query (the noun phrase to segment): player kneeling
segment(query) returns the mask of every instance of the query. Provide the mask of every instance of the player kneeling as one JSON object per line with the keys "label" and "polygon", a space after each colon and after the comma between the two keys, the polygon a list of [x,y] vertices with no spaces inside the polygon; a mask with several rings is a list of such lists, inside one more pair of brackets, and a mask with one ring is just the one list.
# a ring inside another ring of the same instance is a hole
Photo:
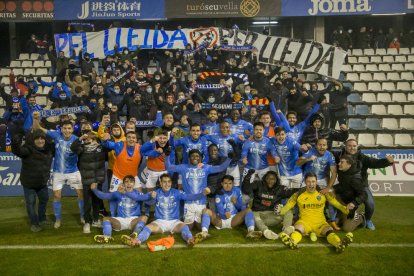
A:
{"label": "player kneeling", "polygon": [[283,215],[297,204],[298,206],[300,219],[295,224],[295,231],[289,236],[285,233],[281,232],[280,237],[283,243],[293,249],[297,248],[297,244],[301,241],[303,235],[308,235],[313,232],[318,236],[322,237],[326,237],[328,242],[333,245],[338,253],[343,252],[346,247],[353,241],[353,234],[348,232],[342,240],[333,232],[333,228],[328,224],[324,215],[325,202],[327,201],[346,215],[353,207],[348,204],[347,206],[341,205],[332,194],[323,195],[316,190],[317,184],[317,178],[315,174],[310,172],[305,175],[305,181],[306,187],[293,194],[285,206],[278,205],[276,209],[276,213]]}
{"label": "player kneeling", "polygon": [[211,222],[217,229],[233,228],[240,225],[244,222],[248,230],[246,238],[258,239],[262,236],[262,231],[254,231],[255,225],[253,212],[243,202],[240,188],[233,185],[234,178],[230,175],[225,175],[223,178],[221,183],[222,187],[221,191],[217,192],[216,199],[216,208],[217,214],[208,209],[203,209],[202,222],[202,232],[196,234],[196,241],[198,242],[208,237],[209,237],[208,230]]}
{"label": "player kneeling", "polygon": [[[172,181],[170,174],[162,174],[160,177],[160,181],[161,189],[152,192],[155,200],[155,216],[156,220],[146,225],[136,238],[130,237],[126,244],[133,246],[139,246],[140,244],[148,239],[151,233],[163,233],[167,232],[174,233],[181,233],[182,237],[189,247],[193,247],[196,242],[188,226],[179,220],[180,214],[180,201],[189,200],[198,200],[203,197],[203,193],[191,194],[187,194],[182,191],[172,188],[171,189]],[[204,189],[204,193],[208,193],[208,189]]]}
{"label": "player kneeling", "polygon": [[[98,198],[108,200],[114,202],[117,206],[117,213],[116,217],[104,217],[102,225],[103,229],[103,235],[95,235],[94,240],[98,243],[108,243],[113,240],[112,235],[112,229],[119,231],[128,229],[133,230],[131,236],[135,238],[145,225],[148,219],[148,216],[141,216],[141,205],[138,201],[147,201],[151,200],[151,193],[143,194],[133,189],[135,182],[135,178],[130,175],[124,177],[121,185],[119,185],[118,190],[112,193],[105,193],[97,190],[97,184],[95,183],[91,184],[91,190],[95,193]],[[134,199],[131,198],[133,194]]]}

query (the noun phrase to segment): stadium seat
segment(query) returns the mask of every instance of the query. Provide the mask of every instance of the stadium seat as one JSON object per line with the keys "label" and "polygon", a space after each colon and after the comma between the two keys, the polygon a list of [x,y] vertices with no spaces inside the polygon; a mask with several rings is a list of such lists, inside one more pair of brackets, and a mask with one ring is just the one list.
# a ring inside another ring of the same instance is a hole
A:
{"label": "stadium seat", "polygon": [[319,90],[324,90],[325,88],[325,87],[324,83],[317,83],[318,89]]}
{"label": "stadium seat", "polygon": [[10,80],[8,76],[4,77],[1,78],[1,82],[0,83],[5,83],[3,84],[9,85],[10,84]]}
{"label": "stadium seat", "polygon": [[0,76],[9,76],[9,75],[11,71],[11,69],[7,68],[1,68],[0,71]]}
{"label": "stadium seat", "polygon": [[401,118],[400,121],[400,127],[401,129],[414,130],[414,118]]}
{"label": "stadium seat", "polygon": [[380,91],[382,90],[381,85],[379,82],[369,82],[368,85],[368,90],[371,91]]}
{"label": "stadium seat", "polygon": [[396,81],[400,80],[400,76],[399,73],[393,72],[388,72],[386,76],[387,80],[391,80]]}
{"label": "stadium seat", "polygon": [[365,129],[365,121],[363,119],[355,118],[350,118],[348,124],[348,126],[350,129],[361,130]]}
{"label": "stadium seat", "polygon": [[386,115],[387,113],[386,107],[383,105],[372,105],[371,108],[371,113],[377,115]]}
{"label": "stadium seat", "polygon": [[391,69],[390,64],[380,64],[378,65],[378,69],[379,71],[383,71],[387,72],[392,70]]}
{"label": "stadium seat", "polygon": [[395,63],[391,65],[391,70],[394,71],[404,71],[404,66],[403,64]]}
{"label": "stadium seat", "polygon": [[47,97],[44,95],[40,96],[37,96],[36,98],[36,102],[37,104],[46,106],[47,104]]}
{"label": "stadium seat", "polygon": [[372,93],[362,93],[362,101],[365,102],[375,102],[377,101],[376,96],[376,94]]}
{"label": "stadium seat", "polygon": [[397,55],[396,57],[395,55],[395,62],[403,63],[407,62],[407,60],[406,56],[401,55]]}
{"label": "stadium seat", "polygon": [[414,54],[414,47],[409,48],[411,49],[411,54]]}
{"label": "stadium seat", "polygon": [[355,114],[360,115],[368,115],[370,114],[369,109],[370,108],[366,105],[356,105],[355,110]]}
{"label": "stadium seat", "polygon": [[53,81],[52,77],[48,76],[44,77],[42,77],[42,80],[46,82],[52,82]]}
{"label": "stadium seat", "polygon": [[358,63],[368,63],[370,62],[369,57],[365,56],[361,56],[359,57],[358,58]]}
{"label": "stadium seat", "polygon": [[38,60],[39,56],[40,55],[36,53],[32,53],[30,56],[30,59],[33,60]]}
{"label": "stadium seat", "polygon": [[401,105],[388,105],[388,114],[397,115],[404,115],[403,110]]}
{"label": "stadium seat", "polygon": [[364,49],[364,55],[369,56],[375,55],[374,49]]}
{"label": "stadium seat", "polygon": [[380,56],[371,56],[371,63],[382,63],[382,57]]}
{"label": "stadium seat", "polygon": [[[367,64],[366,66],[366,71],[372,72],[380,71],[378,69],[378,68],[377,64]],[[355,71],[355,66],[359,66],[358,65],[354,65],[354,69]],[[358,70],[361,71],[365,71],[365,70]],[[364,65],[359,65],[362,66]]]}
{"label": "stadium seat", "polygon": [[363,81],[371,81],[372,79],[372,74],[370,73],[360,73],[359,75],[359,79]]}
{"label": "stadium seat", "polygon": [[367,118],[365,122],[365,126],[367,129],[374,130],[381,130],[381,124],[380,119],[374,118]]}
{"label": "stadium seat", "polygon": [[21,68],[14,68],[13,71],[15,76],[19,75],[23,75],[23,69]]}
{"label": "stadium seat", "polygon": [[[362,64],[357,64],[353,65],[353,71],[357,72],[361,72],[365,71],[365,66]],[[367,66],[371,65],[375,65],[373,64],[368,64]]]}
{"label": "stadium seat", "polygon": [[0,108],[0,117],[3,117],[3,115],[5,111],[5,109],[4,108]]}
{"label": "stadium seat", "polygon": [[355,56],[363,56],[364,54],[363,55],[363,50],[361,49],[352,49],[351,52],[352,55]]}
{"label": "stadium seat", "polygon": [[49,60],[45,61],[45,62],[44,66],[47,67],[51,67],[52,65],[51,66],[51,62],[52,61]]}
{"label": "stadium seat", "polygon": [[377,50],[376,48],[376,55],[382,55],[382,56],[386,55],[386,49],[382,48],[378,48]]}
{"label": "stadium seat", "polygon": [[407,100],[410,102],[414,102],[414,93],[408,93]]}
{"label": "stadium seat", "polygon": [[393,147],[394,145],[394,140],[392,135],[390,134],[381,134],[381,133],[377,135],[376,144],[379,145],[384,146],[388,146]]}
{"label": "stadium seat", "polygon": [[402,91],[409,91],[411,90],[410,83],[408,82],[397,82],[397,88],[395,89]]}
{"label": "stadium seat", "polygon": [[382,128],[391,130],[395,130],[399,129],[398,124],[398,120],[395,118],[383,118],[382,121]]}
{"label": "stadium seat", "polygon": [[352,72],[352,66],[348,64],[346,64],[342,66],[342,71],[347,72]]}
{"label": "stadium seat", "polygon": [[43,94],[43,87],[39,85],[38,88],[37,94]]}
{"label": "stadium seat", "polygon": [[383,82],[382,85],[382,90],[387,91],[394,91],[396,90],[395,85],[393,82]]}
{"label": "stadium seat", "polygon": [[348,59],[348,63],[350,64],[354,64],[358,63],[358,61],[357,57],[353,56],[349,56]]}
{"label": "stadium seat", "polygon": [[409,55],[410,53],[410,49],[408,48],[400,48],[399,50],[399,54],[402,55]]}
{"label": "stadium seat", "polygon": [[375,138],[373,134],[367,133],[362,133],[358,135],[358,140],[359,144],[360,144],[366,147],[376,147]]}
{"label": "stadium seat", "polygon": [[407,100],[406,94],[404,93],[392,93],[392,102],[406,102]]}
{"label": "stadium seat", "polygon": [[373,80],[378,81],[385,81],[386,79],[386,74],[381,72],[382,73],[374,73],[373,76]]}
{"label": "stadium seat", "polygon": [[387,55],[398,55],[398,50],[395,48],[388,48],[387,51]]}
{"label": "stadium seat", "polygon": [[27,76],[32,75],[36,75],[36,72],[34,68],[26,68],[28,69],[24,69],[24,75]]}
{"label": "stadium seat", "polygon": [[355,83],[354,86],[354,90],[357,91],[362,91],[360,92],[368,91],[366,83],[358,82],[360,83]]}
{"label": "stadium seat", "polygon": [[361,102],[361,96],[357,93],[351,93],[347,98],[348,102]]}
{"label": "stadium seat", "polygon": [[405,70],[408,71],[414,71],[414,63],[406,63],[404,66]]}
{"label": "stadium seat", "polygon": [[385,102],[383,103],[391,102],[391,97],[389,93],[378,93],[377,96],[377,101],[380,102]]}
{"label": "stadium seat", "polygon": [[389,63],[394,63],[394,56],[383,56],[383,62],[384,64]]}
{"label": "stadium seat", "polygon": [[412,147],[413,145],[413,143],[412,138],[410,134],[395,134],[395,145],[406,147]]}
{"label": "stadium seat", "polygon": [[19,58],[17,59],[22,60],[29,60],[30,58],[29,54],[27,53],[20,53]]}
{"label": "stadium seat", "polygon": [[33,67],[37,68],[42,67],[44,67],[44,61],[42,60],[37,60],[33,62]]}
{"label": "stadium seat", "polygon": [[10,62],[10,67],[12,68],[21,67],[21,61],[17,60],[14,60]]}
{"label": "stadium seat", "polygon": [[356,114],[355,111],[354,107],[350,105],[348,105],[348,115],[355,115]]}
{"label": "stadium seat", "polygon": [[36,75],[40,76],[47,75],[48,75],[48,70],[45,68],[38,68],[36,72]]}
{"label": "stadium seat", "polygon": [[404,108],[404,114],[413,115],[414,115],[414,105],[405,105]]}
{"label": "stadium seat", "polygon": [[32,61],[28,60],[24,60],[23,62],[22,60],[21,67],[25,68],[32,67],[33,64]]}
{"label": "stadium seat", "polygon": [[414,62],[414,55],[410,55],[409,57],[408,55],[407,62]]}
{"label": "stadium seat", "polygon": [[414,77],[412,72],[401,72],[401,80],[414,80]]}
{"label": "stadium seat", "polygon": [[358,73],[347,73],[346,75],[346,79],[350,81],[359,81],[359,77]]}

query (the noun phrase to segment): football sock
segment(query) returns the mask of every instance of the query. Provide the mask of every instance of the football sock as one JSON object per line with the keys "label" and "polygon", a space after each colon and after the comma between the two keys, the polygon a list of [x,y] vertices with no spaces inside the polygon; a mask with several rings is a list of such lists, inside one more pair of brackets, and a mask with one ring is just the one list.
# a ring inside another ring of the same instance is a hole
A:
{"label": "football sock", "polygon": [[295,231],[290,235],[292,236],[290,236],[292,240],[293,240],[295,244],[298,244],[302,239],[302,234],[300,232],[296,231]]}
{"label": "football sock", "polygon": [[247,212],[245,216],[245,224],[249,231],[253,231],[255,225],[253,212]]}
{"label": "football sock", "polygon": [[53,207],[56,220],[61,220],[61,202],[59,201],[54,201],[53,203]]}
{"label": "football sock", "polygon": [[150,210],[151,206],[147,204],[144,204],[144,214],[147,216],[151,215],[150,214]]}
{"label": "football sock", "polygon": [[145,223],[143,221],[139,221],[136,225],[134,229],[134,232],[139,233],[140,233],[145,226]]}
{"label": "football sock", "polygon": [[182,238],[186,241],[192,238],[193,236],[188,226],[189,225],[185,225],[181,230],[181,234]]}
{"label": "football sock", "polygon": [[327,241],[332,245],[336,247],[340,244],[341,241],[339,237],[335,233],[331,232],[331,233],[327,235]]}
{"label": "football sock", "polygon": [[202,214],[201,225],[203,233],[204,232],[208,232],[208,231],[210,224],[211,220],[209,215],[207,214]]}
{"label": "football sock", "polygon": [[80,212],[80,217],[83,218],[84,218],[84,200],[82,199],[78,199],[78,205]]}
{"label": "football sock", "polygon": [[102,224],[103,230],[103,234],[106,236],[111,236],[112,232],[112,226],[110,221],[105,220],[105,222],[104,220]]}
{"label": "football sock", "polygon": [[151,231],[148,227],[144,226],[144,227],[140,233],[139,232],[138,239],[141,243],[142,242],[146,241],[149,237],[151,233]]}

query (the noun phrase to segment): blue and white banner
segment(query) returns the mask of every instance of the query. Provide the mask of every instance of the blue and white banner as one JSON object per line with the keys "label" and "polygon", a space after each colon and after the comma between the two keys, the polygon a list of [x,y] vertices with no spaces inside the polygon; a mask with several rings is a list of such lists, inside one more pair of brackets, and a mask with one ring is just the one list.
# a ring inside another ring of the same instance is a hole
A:
{"label": "blue and white banner", "polygon": [[414,0],[282,0],[281,13],[282,16],[327,16],[350,15],[381,14],[414,13]]}
{"label": "blue and white banner", "polygon": [[238,47],[242,49],[248,48],[257,49],[255,53],[258,63],[293,67],[301,71],[317,73],[332,78],[338,79],[347,52],[339,48],[327,44],[314,41],[262,35],[262,34],[235,29],[225,29],[213,27],[208,28],[186,29],[171,31],[146,29],[114,28],[98,32],[55,34],[56,51],[62,51],[69,57],[72,48],[77,52],[82,48],[90,54],[91,58],[102,58],[115,54],[114,46],[118,45],[118,52],[128,47],[130,51],[135,51],[139,47],[143,49],[184,49],[189,44],[194,48],[207,43],[209,49],[218,46],[225,45]]}
{"label": "blue and white banner", "polygon": [[114,20],[121,19],[123,20],[128,19],[132,20],[143,19],[149,19],[153,20],[160,19],[165,19],[165,15],[164,0],[85,0],[54,0],[54,16],[55,20]]}

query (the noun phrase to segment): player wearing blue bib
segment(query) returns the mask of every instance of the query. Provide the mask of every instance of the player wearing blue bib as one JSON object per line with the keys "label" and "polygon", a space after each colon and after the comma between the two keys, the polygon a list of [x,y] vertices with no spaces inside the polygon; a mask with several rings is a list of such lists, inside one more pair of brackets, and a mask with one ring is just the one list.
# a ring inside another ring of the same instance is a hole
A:
{"label": "player wearing blue bib", "polygon": [[71,150],[71,144],[79,138],[73,134],[73,124],[69,121],[62,122],[60,131],[52,131],[41,127],[39,122],[40,116],[40,112],[33,112],[33,130],[39,129],[45,133],[46,135],[54,140],[55,148],[55,154],[53,164],[53,168],[52,181],[54,198],[53,203],[53,207],[56,220],[54,224],[54,228],[60,228],[61,224],[61,191],[64,184],[69,184],[74,190],[75,188],[78,198],[78,205],[80,212],[80,218],[82,223],[84,223],[83,213],[84,208],[83,193],[83,188],[81,180],[81,176],[77,166],[78,159],[78,155]]}
{"label": "player wearing blue bib", "polygon": [[302,181],[302,168],[295,163],[299,158],[299,151],[305,148],[305,146],[301,147],[296,141],[291,138],[288,138],[284,129],[279,127],[275,129],[275,139],[273,140],[274,144],[277,154],[280,158],[280,162],[278,164],[279,173],[281,181],[281,185],[290,188],[300,188]]}
{"label": "player wearing blue bib", "polygon": [[[140,244],[148,239],[151,233],[163,233],[167,232],[174,233],[181,233],[182,237],[189,247],[194,246],[195,240],[189,228],[186,224],[179,220],[180,216],[180,201],[185,200],[196,200],[204,197],[203,193],[193,194],[188,194],[182,191],[172,188],[171,189],[172,181],[171,176],[167,174],[160,175],[160,182],[161,188],[152,192],[152,196],[155,200],[155,220],[147,225],[143,229],[139,234],[137,238],[131,238],[125,242],[131,246],[139,246]],[[204,193],[208,195],[208,191],[205,188]]]}
{"label": "player wearing blue bib", "polygon": [[[277,162],[279,161],[279,157],[278,157],[274,147],[269,138],[264,136],[264,125],[260,122],[256,122],[254,125],[254,130],[253,139],[246,140],[243,146],[241,155],[242,161],[245,166],[243,176],[247,175],[248,169],[253,169],[256,171],[254,175],[258,175],[261,179],[269,170],[268,160],[267,158],[269,152]],[[252,181],[255,179],[252,177]]]}
{"label": "player wearing blue bib", "polygon": [[103,235],[95,235],[94,240],[99,243],[106,243],[113,241],[112,234],[112,229],[119,231],[128,229],[133,230],[131,236],[136,237],[144,227],[148,219],[148,216],[141,216],[141,205],[138,201],[147,201],[151,200],[152,193],[144,194],[135,190],[134,191],[135,177],[131,175],[128,175],[123,178],[122,184],[119,185],[117,191],[109,193],[104,193],[97,189],[97,184],[95,183],[91,184],[91,189],[100,199],[113,201],[117,206],[117,212],[116,216],[110,217],[104,217],[102,225],[103,229]]}
{"label": "player wearing blue bib", "polygon": [[218,118],[218,110],[214,108],[213,108],[209,110],[208,117],[208,122],[204,124],[203,124],[201,129],[203,134],[214,135],[218,135],[219,133],[219,123],[217,122]]}
{"label": "player wearing blue bib", "polygon": [[254,239],[262,237],[262,231],[254,231],[255,225],[253,212],[243,203],[242,194],[240,188],[233,185],[233,177],[229,175],[225,175],[221,181],[222,189],[216,194],[216,213],[214,213],[208,209],[203,209],[202,227],[202,231],[196,235],[196,241],[198,242],[208,237],[209,237],[208,230],[211,222],[217,229],[235,228],[244,222],[248,230],[246,238],[252,238]]}

